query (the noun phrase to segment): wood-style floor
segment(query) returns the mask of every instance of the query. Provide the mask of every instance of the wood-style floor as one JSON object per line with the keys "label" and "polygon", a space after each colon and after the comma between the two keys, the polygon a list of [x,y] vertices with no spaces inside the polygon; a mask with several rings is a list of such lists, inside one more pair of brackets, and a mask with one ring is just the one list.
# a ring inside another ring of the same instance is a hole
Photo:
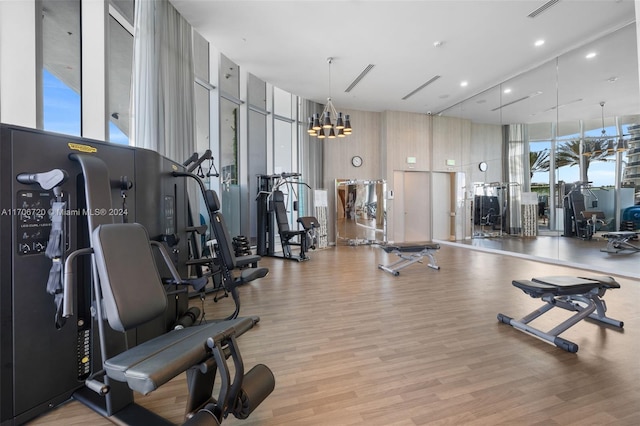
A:
{"label": "wood-style floor", "polygon": [[[260,264],[271,268],[269,276],[241,288],[242,315],[260,315],[260,324],[238,339],[247,368],[261,362],[271,367],[276,378],[276,389],[248,420],[226,419],[224,425],[640,425],[640,281],[619,277],[622,288],[605,294],[609,316],[626,322],[623,332],[585,320],[561,335],[581,347],[573,355],[496,321],[499,312],[518,318],[540,306],[540,301],[529,297],[511,285],[511,280],[548,275],[584,275],[587,271],[446,245],[436,255],[441,270],[437,271],[420,264],[412,265],[396,277],[376,268],[378,263],[390,263],[397,258],[373,246],[340,246],[310,253],[312,260],[301,263],[266,257]],[[154,393],[136,400],[177,423],[181,421],[187,385],[181,376]],[[111,423],[73,400],[32,421],[32,425],[68,426],[73,425],[107,425]],[[229,299],[216,304],[209,298],[205,303],[207,318],[226,315]],[[562,311],[537,320],[540,328],[548,329],[567,316]]]}

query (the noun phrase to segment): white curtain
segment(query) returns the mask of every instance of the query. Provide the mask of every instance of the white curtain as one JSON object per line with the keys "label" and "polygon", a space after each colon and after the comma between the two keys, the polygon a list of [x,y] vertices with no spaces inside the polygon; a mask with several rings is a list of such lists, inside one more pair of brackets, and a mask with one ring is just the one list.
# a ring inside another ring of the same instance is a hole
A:
{"label": "white curtain", "polygon": [[140,0],[135,2],[134,51],[132,89],[132,133],[134,146],[151,149],[177,162],[181,163],[195,151],[194,77],[192,51],[192,28],[167,0]]}
{"label": "white curtain", "polygon": [[521,195],[523,188],[527,191],[530,187],[529,168],[528,164],[529,158],[527,146],[528,135],[527,134],[527,126],[522,124],[503,125],[504,157],[503,165],[504,175],[507,180],[507,185],[505,189],[508,193],[507,202],[507,218],[503,217],[504,222],[506,218],[506,231],[511,234],[519,234],[521,231]]}

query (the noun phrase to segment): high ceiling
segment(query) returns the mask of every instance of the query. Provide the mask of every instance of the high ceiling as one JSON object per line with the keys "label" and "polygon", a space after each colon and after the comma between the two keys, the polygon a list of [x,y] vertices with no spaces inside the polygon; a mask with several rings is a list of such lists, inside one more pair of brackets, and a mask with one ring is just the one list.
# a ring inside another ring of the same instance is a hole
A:
{"label": "high ceiling", "polygon": [[[607,116],[639,113],[638,64],[635,31],[634,0],[488,1],[482,0],[412,1],[339,0],[335,1],[265,1],[171,0],[172,4],[213,46],[246,71],[288,92],[322,103],[331,96],[336,107],[369,111],[389,110],[454,115],[463,100],[484,92],[472,102],[466,102],[467,113],[484,122],[504,122],[508,112],[510,122],[531,122],[550,121],[562,112],[564,119],[591,119],[600,117],[600,101],[606,101]],[[490,88],[542,65],[543,73],[531,72],[513,80],[512,93],[505,94],[502,87],[486,92]],[[369,64],[375,66],[349,93],[344,91]],[[625,34],[604,43],[599,39],[626,27]],[[544,5],[550,6],[533,18],[527,15]],[[588,61],[583,56],[592,49],[599,55]],[[430,80],[434,81],[408,98],[403,99]],[[545,39],[544,45],[535,48],[534,41]],[[330,66],[326,61],[329,57],[335,58]],[[462,80],[469,83],[461,88]]]}

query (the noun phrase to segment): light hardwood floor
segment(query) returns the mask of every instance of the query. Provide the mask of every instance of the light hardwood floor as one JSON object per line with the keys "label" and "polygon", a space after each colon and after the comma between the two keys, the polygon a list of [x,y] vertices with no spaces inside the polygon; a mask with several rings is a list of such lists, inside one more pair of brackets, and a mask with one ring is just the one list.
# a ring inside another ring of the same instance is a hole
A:
{"label": "light hardwood floor", "polygon": [[[390,263],[396,257],[374,246],[338,247],[309,253],[312,260],[301,263],[266,257],[260,264],[270,268],[269,276],[241,288],[242,315],[260,315],[260,324],[238,339],[247,369],[257,363],[269,365],[276,378],[276,389],[247,420],[226,419],[224,425],[619,425],[640,425],[640,281],[620,277],[621,289],[606,293],[609,316],[625,321],[624,332],[583,320],[561,336],[580,344],[578,354],[571,354],[498,322],[496,316],[499,312],[518,318],[542,304],[513,287],[510,280],[547,275],[585,275],[586,271],[445,245],[436,255],[441,270],[437,271],[418,264],[405,268],[397,278],[376,268],[378,263]],[[186,385],[181,376],[149,396],[136,398],[139,403],[179,423],[182,418]],[[111,423],[73,400],[30,422],[34,426],[107,425]],[[207,318],[223,316],[230,300],[214,303],[210,298],[205,303]],[[541,328],[550,328],[567,315],[551,312],[537,322]]]}

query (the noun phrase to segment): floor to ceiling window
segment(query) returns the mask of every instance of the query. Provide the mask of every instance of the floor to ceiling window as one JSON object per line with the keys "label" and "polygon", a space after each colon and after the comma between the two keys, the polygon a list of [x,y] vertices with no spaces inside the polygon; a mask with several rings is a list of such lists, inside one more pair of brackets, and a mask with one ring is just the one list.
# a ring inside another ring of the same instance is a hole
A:
{"label": "floor to ceiling window", "polygon": [[112,9],[109,19],[108,32],[107,68],[108,78],[108,120],[109,125],[108,140],[115,143],[124,144],[129,144],[130,126],[130,101],[133,53],[133,25],[123,15]]}
{"label": "floor to ceiling window", "polygon": [[42,10],[42,129],[49,131],[77,136],[81,135],[81,90],[80,86],[81,78],[80,51],[81,47],[80,20],[80,0],[61,0],[53,2],[43,2]]}
{"label": "floor to ceiling window", "polygon": [[247,160],[248,175],[247,194],[241,198],[247,205],[242,207],[242,211],[249,211],[249,215],[245,219],[249,221],[245,226],[244,234],[250,236],[251,243],[255,244],[257,240],[258,203],[256,201],[258,190],[257,176],[267,174],[267,119],[268,115],[267,106],[267,99],[266,82],[249,73],[248,78],[248,91],[247,89],[249,107],[248,116],[248,139]]}
{"label": "floor to ceiling window", "polygon": [[220,150],[219,155],[222,211],[227,221],[227,226],[231,236],[240,236],[240,186],[238,178],[239,168],[240,106],[242,102],[239,97],[240,70],[238,66],[222,54],[220,60],[219,78],[220,84],[220,121]]}

